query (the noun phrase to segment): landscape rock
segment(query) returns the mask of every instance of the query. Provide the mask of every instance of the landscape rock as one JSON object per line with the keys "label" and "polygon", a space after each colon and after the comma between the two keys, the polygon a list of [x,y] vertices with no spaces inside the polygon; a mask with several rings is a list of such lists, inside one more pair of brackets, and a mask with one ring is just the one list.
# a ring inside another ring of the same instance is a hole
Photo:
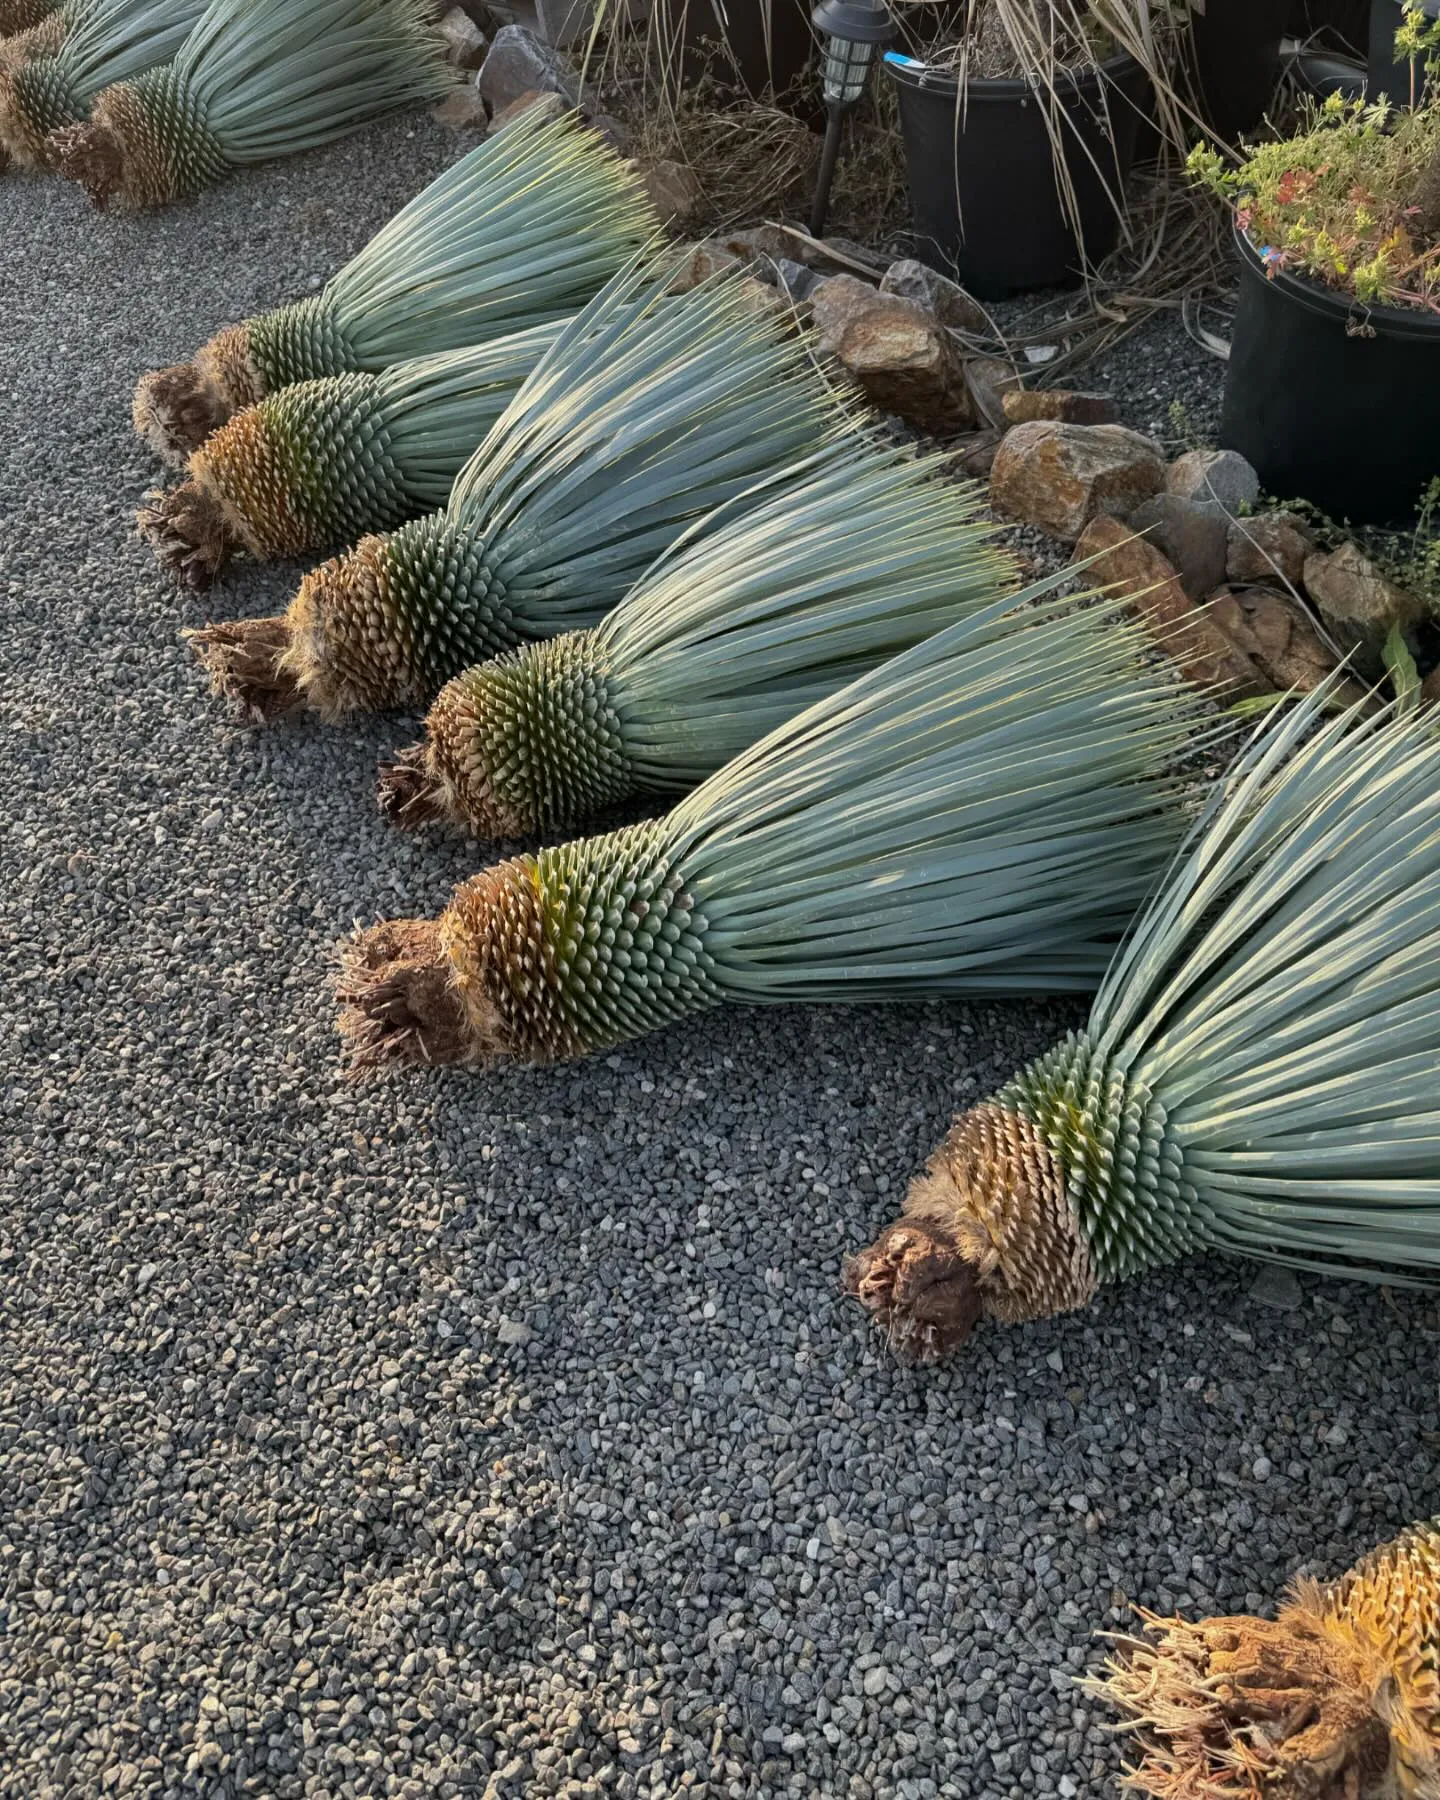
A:
{"label": "landscape rock", "polygon": [[1008,393],[1021,387],[1021,377],[1011,363],[999,357],[970,357],[965,360],[965,378],[978,417],[1003,433],[1008,424],[1003,401]]}
{"label": "landscape rock", "polygon": [[452,6],[440,20],[437,29],[446,46],[447,59],[458,67],[468,70],[477,70],[485,60],[489,41],[470,16],[458,6]]}
{"label": "landscape rock", "polygon": [[785,257],[781,257],[774,260],[773,267],[778,287],[795,306],[807,302],[821,278],[813,269]]}
{"label": "landscape rock", "polygon": [[458,87],[432,110],[434,118],[443,125],[452,129],[468,130],[484,133],[489,125],[489,114],[475,80],[471,79]]}
{"label": "landscape rock", "polygon": [[502,27],[496,36],[480,70],[479,89],[493,116],[501,113],[510,103],[532,92],[559,94],[569,106],[579,105],[580,89],[578,74],[568,60],[519,24]]}
{"label": "landscape rock", "polygon": [[978,480],[988,480],[1003,434],[991,427],[983,427],[966,435],[948,446],[947,468],[957,475]]}
{"label": "landscape rock", "polygon": [[1346,542],[1330,553],[1316,552],[1305,559],[1304,584],[1315,606],[1343,649],[1357,652],[1360,667],[1367,675],[1378,676],[1382,671],[1379,653],[1393,626],[1407,632],[1417,624],[1425,611],[1421,601],[1389,580],[1355,542]]}
{"label": "landscape rock", "polygon": [[1243,456],[1233,450],[1192,450],[1179,457],[1167,471],[1165,483],[1166,492],[1208,507],[1219,516],[1233,516],[1244,506],[1253,503],[1259,494],[1259,479],[1254,469]]}
{"label": "landscape rock", "polygon": [[694,244],[689,254],[680,265],[670,287],[671,293],[684,293],[727,268],[733,270],[743,267],[742,259],[725,249],[714,240],[706,239]]}
{"label": "landscape rock", "polygon": [[819,349],[833,354],[860,384],[874,405],[935,433],[963,430],[974,423],[974,413],[964,378],[962,361],[945,332],[923,306],[899,296],[882,294],[854,276],[837,275],[818,282],[809,297]]}
{"label": "landscape rock", "polygon": [[1440,701],[1440,665],[1429,672],[1421,683],[1419,698],[1422,703],[1433,704]]}
{"label": "landscape rock", "polygon": [[1032,390],[1014,389],[1003,394],[1003,407],[1006,420],[1012,424],[1041,420],[1055,420],[1072,424],[1095,425],[1120,422],[1118,410],[1111,396],[1099,393],[1048,389]]}
{"label": "landscape rock", "polygon": [[1086,578],[1131,601],[1156,642],[1178,664],[1187,678],[1228,700],[1271,692],[1271,683],[1203,610],[1195,606],[1186,595],[1178,574],[1160,550],[1132,532],[1124,522],[1110,515],[1099,515],[1087,526],[1076,547],[1077,561],[1095,557]]}
{"label": "landscape rock", "polygon": [[912,300],[925,307],[947,328],[979,336],[991,336],[992,328],[985,311],[962,287],[928,265],[916,259],[902,259],[891,264],[880,281],[879,292]]}
{"label": "landscape rock", "polygon": [[1057,537],[1073,543],[1096,515],[1127,515],[1162,486],[1165,467],[1163,455],[1153,439],[1119,425],[1082,426],[1055,421],[1033,421],[1014,426],[1002,440],[991,475],[991,501],[997,512],[1039,526]]}
{"label": "landscape rock", "polygon": [[1315,542],[1303,519],[1296,513],[1280,510],[1236,519],[1228,528],[1226,574],[1231,581],[1267,583],[1279,577],[1297,587],[1303,582],[1305,559],[1315,550]]}
{"label": "landscape rock", "polygon": [[1213,592],[1226,578],[1228,528],[1224,518],[1208,507],[1168,492],[1152,496],[1130,515],[1131,529],[1142,532],[1158,546],[1178,571],[1188,597],[1198,601]]}
{"label": "landscape rock", "polygon": [[[1303,605],[1290,595],[1276,589],[1254,587],[1237,590],[1222,587],[1211,597],[1210,616],[1221,631],[1262,670],[1276,691],[1310,691],[1334,672],[1337,660],[1315,628]],[[1364,698],[1360,685],[1346,681],[1340,695],[1347,704]]]}
{"label": "landscape rock", "polygon": [[1287,1312],[1297,1311],[1302,1305],[1303,1295],[1299,1280],[1293,1271],[1279,1266],[1263,1266],[1250,1288],[1250,1298],[1257,1303],[1272,1309]]}
{"label": "landscape rock", "polygon": [[704,202],[699,180],[687,165],[666,159],[652,162],[636,164],[652,203],[664,224],[682,224],[694,216]]}
{"label": "landscape rock", "polygon": [[[567,101],[552,91],[543,91],[531,89],[525,92],[494,113],[491,122],[491,135],[497,135],[534,106],[540,106],[553,116],[567,110]],[[477,78],[477,93],[479,90],[479,78]]]}

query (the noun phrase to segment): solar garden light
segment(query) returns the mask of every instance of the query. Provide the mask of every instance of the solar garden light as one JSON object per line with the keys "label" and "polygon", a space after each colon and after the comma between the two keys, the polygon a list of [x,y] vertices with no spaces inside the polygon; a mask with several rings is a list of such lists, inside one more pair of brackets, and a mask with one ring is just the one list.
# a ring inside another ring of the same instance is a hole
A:
{"label": "solar garden light", "polygon": [[822,235],[845,116],[861,98],[877,46],[890,42],[896,30],[885,8],[859,0],[821,0],[812,13],[812,22],[824,41],[823,94],[827,110],[827,128],[810,221],[811,236]]}

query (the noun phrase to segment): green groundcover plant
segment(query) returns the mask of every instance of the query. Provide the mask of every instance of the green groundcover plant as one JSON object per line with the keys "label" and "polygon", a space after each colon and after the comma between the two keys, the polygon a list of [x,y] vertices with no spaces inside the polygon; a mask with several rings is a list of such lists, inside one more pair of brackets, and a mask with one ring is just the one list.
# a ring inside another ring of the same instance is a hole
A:
{"label": "green groundcover plant", "polygon": [[1259,146],[1236,167],[1211,146],[1198,146],[1189,156],[1189,172],[1233,205],[1237,223],[1273,275],[1286,270],[1352,296],[1360,303],[1440,311],[1440,97],[1410,111],[1333,96],[1314,109],[1302,130],[1290,138]]}

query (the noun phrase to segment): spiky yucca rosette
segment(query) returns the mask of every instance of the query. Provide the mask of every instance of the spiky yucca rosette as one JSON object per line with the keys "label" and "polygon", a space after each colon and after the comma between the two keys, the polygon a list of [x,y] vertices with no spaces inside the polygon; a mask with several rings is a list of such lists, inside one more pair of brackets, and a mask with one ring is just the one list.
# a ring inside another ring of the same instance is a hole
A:
{"label": "spiky yucca rosette", "polygon": [[652,567],[599,627],[549,640],[468,670],[443,688],[427,719],[427,739],[381,772],[381,805],[402,826],[440,817],[484,836],[513,837],[556,829],[639,791],[684,791],[814,701],[1016,586],[1015,568],[977,519],[982,497],[973,486],[938,478],[939,459],[863,443],[840,461],[828,456],[807,480],[786,479],[773,499],[748,505],[739,519],[714,518],[695,543],[683,542]]}
{"label": "spiky yucca rosette", "polygon": [[1144,1615],[1144,1635],[1119,1641],[1103,1677],[1084,1684],[1115,1707],[1137,1736],[1142,1758],[1127,1774],[1126,1786],[1161,1800],[1433,1800],[1440,1791],[1440,1520],[1414,1527],[1367,1556],[1332,1585],[1298,1581],[1273,1621],[1242,1615],[1195,1622]]}
{"label": "spiky yucca rosette", "polygon": [[20,166],[35,167],[43,163],[46,140],[54,131],[85,118],[96,95],[113,82],[124,81],[166,62],[182,47],[205,8],[205,0],[89,0],[63,15],[66,25],[65,38],[51,54],[31,56],[24,64],[0,76],[0,142]]}
{"label": "spiky yucca rosette", "polygon": [[1338,691],[1333,683],[1263,731],[1236,764],[1106,977],[1089,1022],[977,1109],[962,1116],[907,1200],[903,1217],[847,1266],[846,1281],[903,1356],[928,1360],[955,1348],[979,1316],[1021,1322],[1085,1305],[1098,1286],[1206,1248],[1376,1281],[1434,1280],[1440,1263],[1440,834],[1433,826],[1440,748],[1428,716],[1364,718],[1363,703],[1321,724]]}
{"label": "spiky yucca rosette", "polygon": [[299,153],[347,135],[387,112],[444,98],[455,80],[425,0],[212,0],[171,63],[106,88],[95,100],[90,123],[67,126],[49,139],[49,157],[60,173],[84,186],[96,206],[118,199],[131,209],[145,209],[198,193],[238,166]]}
{"label": "spiky yucca rosette", "polygon": [[967,618],[825,699],[742,754],[661,819],[499,863],[463,885],[438,921],[404,921],[359,934],[346,951],[338,986],[342,1029],[356,1071],[443,1062],[556,1061],[611,1047],[725,1003],[884,1002],[954,993],[1083,991],[1099,979],[1111,946],[1182,832],[1184,809],[1170,763],[1195,726],[1178,678],[1148,661],[1141,636],[1106,609],[1026,611],[1031,591]]}
{"label": "spiky yucca rosette", "polygon": [[[665,293],[674,258],[639,259],[566,326],[457,480],[446,509],[361,543],[308,576],[283,620],[248,621],[196,634],[194,643],[219,691],[262,719],[304,704],[328,716],[428,704],[445,681],[469,665],[528,641],[598,621],[660,553],[708,513],[829,446],[837,456],[856,427],[800,338],[780,320],[747,307],[742,286],[724,277],[680,296]],[[275,650],[268,668],[253,648],[258,643]]]}
{"label": "spiky yucca rosette", "polygon": [[136,429],[162,460],[177,468],[232,414],[295,383],[352,373],[379,373],[391,365],[490,342],[536,324],[563,319],[585,304],[659,230],[659,222],[634,170],[571,112],[552,119],[535,107],[456,163],[395,216],[318,294],[221,331],[191,361],[152,372],[137,385],[133,406]]}
{"label": "spiky yucca rosette", "polygon": [[61,0],[0,0],[0,40],[29,31],[61,10]]}
{"label": "spiky yucca rosette", "polygon": [[557,336],[560,326],[546,323],[481,346],[393,366],[379,375],[355,374],[295,384],[232,417],[191,457],[189,479],[175,490],[154,496],[138,516],[140,531],[187,587],[208,587],[234,551],[243,548],[259,561],[297,555],[389,527],[442,505],[461,467]]}

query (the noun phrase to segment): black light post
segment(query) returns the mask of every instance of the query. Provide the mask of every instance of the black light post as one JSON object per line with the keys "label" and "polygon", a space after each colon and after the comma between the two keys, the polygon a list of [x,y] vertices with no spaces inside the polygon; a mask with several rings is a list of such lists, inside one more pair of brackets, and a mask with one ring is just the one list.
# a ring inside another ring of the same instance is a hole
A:
{"label": "black light post", "polygon": [[810,220],[810,234],[817,237],[823,234],[829,196],[845,118],[861,98],[877,47],[890,41],[895,36],[895,27],[883,6],[866,4],[866,0],[820,0],[811,17],[824,42],[823,93],[827,109],[827,127]]}

